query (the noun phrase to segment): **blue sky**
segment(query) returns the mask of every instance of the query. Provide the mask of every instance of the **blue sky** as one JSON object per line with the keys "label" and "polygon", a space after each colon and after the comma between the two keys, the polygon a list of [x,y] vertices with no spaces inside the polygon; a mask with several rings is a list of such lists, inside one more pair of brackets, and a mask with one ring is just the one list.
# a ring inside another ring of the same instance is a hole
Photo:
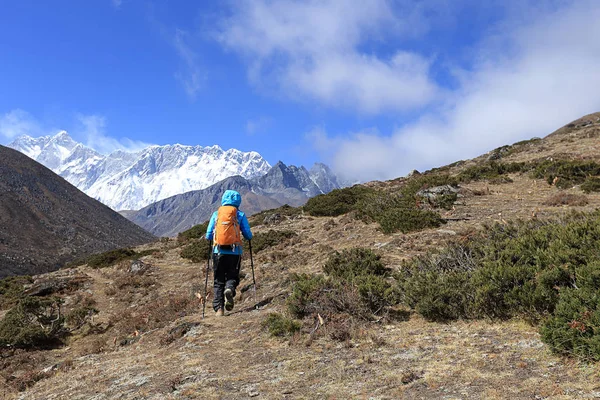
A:
{"label": "blue sky", "polygon": [[279,160],[295,165],[324,161],[349,178],[365,180],[390,178],[474,156],[501,145],[548,133],[571,120],[600,109],[600,23],[600,2],[595,0],[481,1],[469,0],[372,0],[366,3],[352,0],[244,0],[230,1],[58,0],[51,2],[22,0],[0,4],[0,143],[9,143],[17,134],[44,135],[65,129],[75,138],[105,153],[118,148],[136,149],[148,144],[200,144],[259,151],[272,165]]}

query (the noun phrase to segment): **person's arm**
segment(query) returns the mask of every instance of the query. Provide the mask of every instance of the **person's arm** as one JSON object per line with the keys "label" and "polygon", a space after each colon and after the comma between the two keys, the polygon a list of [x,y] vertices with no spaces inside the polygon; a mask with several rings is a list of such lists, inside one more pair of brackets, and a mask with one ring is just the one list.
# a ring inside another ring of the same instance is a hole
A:
{"label": "person's arm", "polygon": [[217,214],[217,212],[214,212],[209,222],[207,229],[206,235],[206,239],[211,241],[213,240],[215,224],[216,224]]}
{"label": "person's arm", "polygon": [[250,226],[248,220],[246,216],[243,212],[238,212],[238,219],[240,223],[240,229],[245,239],[250,240],[252,239],[253,235],[251,231]]}

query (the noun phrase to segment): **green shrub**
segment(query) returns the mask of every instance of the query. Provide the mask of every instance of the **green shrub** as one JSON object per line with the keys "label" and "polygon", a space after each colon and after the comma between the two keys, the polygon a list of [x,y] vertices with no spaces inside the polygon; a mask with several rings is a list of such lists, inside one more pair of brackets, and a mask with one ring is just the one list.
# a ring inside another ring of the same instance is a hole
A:
{"label": "green shrub", "polygon": [[33,283],[33,279],[29,276],[12,276],[0,280],[0,309],[5,309],[10,307],[14,305],[18,300],[24,296],[24,287],[25,285]]}
{"label": "green shrub", "polygon": [[266,232],[259,232],[255,234],[252,239],[252,249],[255,254],[265,249],[276,245],[296,236],[298,235],[290,230],[270,230]]}
{"label": "green shrub", "polygon": [[264,224],[266,218],[276,214],[282,217],[293,217],[302,214],[302,207],[293,207],[286,204],[278,208],[273,209],[265,210],[259,213],[253,215],[249,218],[249,222],[252,227]]}
{"label": "green shrub", "polygon": [[184,243],[192,239],[202,239],[205,237],[209,222],[207,221],[203,223],[195,226],[185,231],[179,233],[177,239],[179,243]]}
{"label": "green shrub", "polygon": [[64,319],[60,313],[60,300],[53,298],[25,297],[18,302],[5,316],[0,323],[0,345],[4,346],[8,345],[17,347],[28,348],[54,344],[60,340],[65,333],[64,324]]}
{"label": "green shrub", "polygon": [[491,180],[495,182],[501,182],[500,177],[507,174],[527,171],[532,167],[526,163],[500,163],[493,161],[487,163],[473,166],[467,168],[457,175],[457,179],[461,182],[467,183],[472,181],[487,180]]}
{"label": "green shrub", "polygon": [[568,216],[544,221],[536,220],[493,225],[480,235],[463,244],[451,246],[436,255],[418,257],[406,263],[396,275],[403,302],[430,320],[442,321],[460,318],[482,318],[503,319],[520,316],[533,323],[544,321],[541,330],[543,339],[555,351],[596,360],[600,360],[600,261],[600,210],[589,214],[575,213]]}
{"label": "green shrub", "polygon": [[287,300],[288,309],[294,317],[301,318],[311,315],[319,315],[331,317],[341,314],[367,321],[373,314],[378,315],[384,313],[388,307],[398,302],[399,298],[397,288],[388,281],[389,271],[380,260],[379,256],[367,249],[356,248],[332,254],[324,266],[324,271],[328,276],[302,274],[292,276],[292,291]]}
{"label": "green shrub", "polygon": [[576,287],[566,288],[561,291],[558,303],[552,317],[546,320],[541,328],[542,340],[550,345],[556,352],[568,355],[573,355],[590,360],[596,361],[600,360],[600,261],[595,261],[577,270]]}
{"label": "green shrub", "polygon": [[65,321],[68,325],[74,329],[77,329],[84,325],[91,316],[98,313],[98,311],[95,307],[87,305],[88,306],[82,306],[72,309],[65,317]]}
{"label": "green shrub", "polygon": [[313,216],[338,216],[349,212],[356,209],[356,204],[366,196],[375,193],[375,190],[361,185],[356,185],[348,188],[336,189],[327,194],[318,195],[308,200],[303,207],[304,211]]}
{"label": "green shrub", "polygon": [[405,304],[413,308],[427,319],[434,321],[446,321],[461,318],[468,318],[472,313],[473,289],[470,283],[471,274],[476,267],[475,260],[470,248],[458,245],[453,245],[436,254],[419,257],[404,263],[400,271],[395,274]]}
{"label": "green shrub", "polygon": [[379,224],[382,232],[387,234],[397,232],[407,233],[432,228],[436,228],[447,222],[437,213],[432,211],[415,209],[408,209],[396,208],[387,210],[376,216],[375,219]]}
{"label": "green shrub", "polygon": [[133,249],[127,248],[122,248],[98,254],[93,255],[88,258],[87,261],[88,266],[95,268],[105,268],[113,265],[121,261],[135,258],[137,254]]}
{"label": "green shrub", "polygon": [[211,252],[211,245],[209,241],[204,239],[194,239],[182,249],[180,253],[180,257],[188,259],[195,263],[200,263],[208,260],[209,256]]}
{"label": "green shrub", "polygon": [[582,189],[585,193],[596,192],[600,192],[600,177],[588,177],[581,186],[581,191]]}
{"label": "green shrub", "polygon": [[267,317],[263,322],[263,328],[268,329],[269,333],[273,336],[281,337],[286,336],[290,336],[299,331],[301,327],[301,323],[292,319],[286,317],[278,313],[270,313]]}
{"label": "green shrub", "polygon": [[591,176],[596,176],[600,175],[600,164],[592,161],[579,161],[557,160],[546,160],[537,163],[532,172],[532,177],[539,179],[544,179],[550,184],[555,183],[557,187],[564,189],[570,188],[576,185],[584,183],[586,179]]}
{"label": "green shrub", "polygon": [[320,275],[298,274],[291,275],[292,283],[291,293],[286,302],[289,312],[296,318],[303,318],[308,315],[315,314],[321,311],[321,305],[320,299],[325,296],[332,290],[331,281]]}
{"label": "green shrub", "polygon": [[386,276],[389,272],[381,261],[381,256],[375,254],[372,250],[364,248],[354,248],[333,253],[328,259],[323,267],[323,271],[328,275],[336,278],[340,278],[349,281],[353,281],[355,277],[359,276],[370,275]]}

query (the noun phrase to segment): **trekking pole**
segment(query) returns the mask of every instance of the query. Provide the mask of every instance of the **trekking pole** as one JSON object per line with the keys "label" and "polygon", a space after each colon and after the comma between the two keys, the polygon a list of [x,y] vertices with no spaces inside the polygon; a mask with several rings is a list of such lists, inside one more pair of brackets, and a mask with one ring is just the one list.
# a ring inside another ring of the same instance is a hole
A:
{"label": "trekking pole", "polygon": [[252,275],[255,301],[256,301],[256,284],[254,268],[253,259],[252,249],[251,240],[249,240],[249,246],[250,256]]}
{"label": "trekking pole", "polygon": [[202,302],[203,304],[202,314],[202,318],[203,320],[205,316],[205,312],[207,297],[208,276],[209,275],[210,261],[212,253],[212,241],[210,244],[209,254],[208,254],[206,271],[205,282],[203,298]]}

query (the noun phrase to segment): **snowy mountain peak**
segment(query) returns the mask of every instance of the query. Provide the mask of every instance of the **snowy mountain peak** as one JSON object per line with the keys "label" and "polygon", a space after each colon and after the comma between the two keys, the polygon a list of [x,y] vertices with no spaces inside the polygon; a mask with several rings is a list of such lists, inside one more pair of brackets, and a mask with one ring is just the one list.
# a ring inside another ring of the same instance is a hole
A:
{"label": "snowy mountain peak", "polygon": [[89,195],[99,200],[115,210],[134,210],[168,197],[189,191],[203,189],[230,176],[239,175],[247,179],[255,178],[266,174],[271,167],[268,163],[258,152],[243,152],[236,149],[224,150],[217,145],[203,147],[178,144],[160,146],[154,145],[135,153],[116,151],[108,155],[103,155],[88,147],[73,140],[66,131],[60,131],[56,135],[36,138],[21,136],[8,145],[48,167]]}

